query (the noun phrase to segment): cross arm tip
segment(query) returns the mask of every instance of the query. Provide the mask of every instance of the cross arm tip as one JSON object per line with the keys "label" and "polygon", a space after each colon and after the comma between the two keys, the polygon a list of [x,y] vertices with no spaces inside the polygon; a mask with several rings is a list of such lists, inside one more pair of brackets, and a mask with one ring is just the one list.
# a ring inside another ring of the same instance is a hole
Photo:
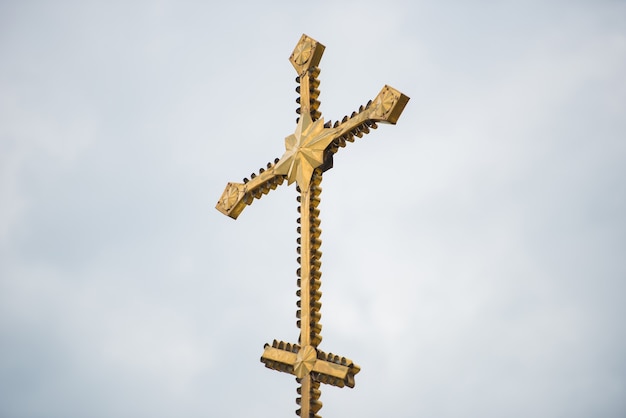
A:
{"label": "cross arm tip", "polygon": [[396,124],[410,98],[396,89],[388,85],[385,85],[371,104],[371,119],[383,123]]}
{"label": "cross arm tip", "polygon": [[240,183],[235,183],[229,182],[226,187],[215,207],[219,211],[225,215],[233,219],[236,219],[246,206],[245,199],[245,185]]}
{"label": "cross arm tip", "polygon": [[244,178],[244,183],[237,183],[229,182],[216,205],[216,209],[222,213],[234,219],[236,219],[247,205],[250,205],[254,199],[257,199],[266,194],[271,190],[282,184],[286,176],[278,173],[274,169],[278,159],[274,159],[274,164],[270,163],[267,164],[267,169],[261,168],[258,174],[252,174],[250,180]]}

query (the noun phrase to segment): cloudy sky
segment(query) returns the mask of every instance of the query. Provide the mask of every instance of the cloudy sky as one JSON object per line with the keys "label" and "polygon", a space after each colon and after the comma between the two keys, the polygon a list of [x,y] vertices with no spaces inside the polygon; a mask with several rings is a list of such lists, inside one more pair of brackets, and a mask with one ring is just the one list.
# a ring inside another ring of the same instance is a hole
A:
{"label": "cloudy sky", "polygon": [[236,222],[213,209],[227,182],[239,181],[284,152],[284,138],[295,130],[295,72],[287,59],[303,32],[327,46],[321,65],[321,110],[326,120],[337,120],[357,109],[388,83],[412,98],[396,126],[384,125],[336,154],[335,167],[324,175],[321,211],[323,235],[323,350],[349,357],[362,367],[354,389],[322,388],[323,417],[625,417],[626,409],[626,123],[626,3],[617,1],[431,1],[342,2],[164,1],[88,2],[0,1],[0,417],[292,417],[297,406],[295,378],[265,369],[259,360],[264,344],[276,339],[296,342],[296,191],[285,184],[246,209]]}

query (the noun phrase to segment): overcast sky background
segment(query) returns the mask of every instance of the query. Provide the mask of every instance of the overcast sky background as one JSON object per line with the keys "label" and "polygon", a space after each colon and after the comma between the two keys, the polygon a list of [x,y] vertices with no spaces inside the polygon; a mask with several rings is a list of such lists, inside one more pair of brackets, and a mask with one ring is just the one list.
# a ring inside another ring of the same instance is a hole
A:
{"label": "overcast sky background", "polygon": [[321,110],[326,120],[338,120],[373,98],[386,83],[412,98],[396,126],[385,125],[337,153],[334,168],[324,175],[321,210],[323,250],[322,349],[351,358],[362,367],[354,389],[322,388],[323,417],[626,417],[626,45],[626,3],[622,1],[435,2],[413,1],[360,2],[0,1],[0,417],[293,417],[297,384],[292,376],[265,369],[259,360],[264,344],[275,339],[296,342],[296,191],[285,184],[246,209],[236,222],[213,209],[228,181],[239,181],[284,152],[284,139],[295,129],[295,72],[287,59],[303,32],[327,46],[321,65]]}

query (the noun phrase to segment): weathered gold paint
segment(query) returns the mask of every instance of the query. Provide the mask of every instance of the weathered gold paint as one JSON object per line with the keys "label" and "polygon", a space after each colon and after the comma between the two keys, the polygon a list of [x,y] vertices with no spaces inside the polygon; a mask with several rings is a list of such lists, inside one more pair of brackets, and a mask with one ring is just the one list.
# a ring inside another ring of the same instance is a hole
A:
{"label": "weathered gold paint", "polygon": [[241,183],[228,183],[215,208],[235,220],[245,207],[287,180],[288,184],[296,183],[300,196],[299,240],[298,301],[297,323],[300,333],[298,344],[292,344],[274,340],[271,346],[266,344],[261,360],[268,368],[293,374],[299,383],[297,403],[301,408],[295,412],[302,417],[318,417],[317,413],[322,406],[320,400],[320,382],[341,387],[354,387],[354,376],[360,371],[359,367],[347,358],[325,353],[317,348],[321,341],[320,308],[321,266],[319,204],[323,171],[332,168],[332,155],[348,143],[377,127],[377,122],[395,124],[410,98],[389,86],[384,86],[374,100],[334,125],[324,123],[319,111],[318,68],[325,46],[303,34],[289,59],[298,74],[300,108],[295,132],[285,139],[285,153]]}

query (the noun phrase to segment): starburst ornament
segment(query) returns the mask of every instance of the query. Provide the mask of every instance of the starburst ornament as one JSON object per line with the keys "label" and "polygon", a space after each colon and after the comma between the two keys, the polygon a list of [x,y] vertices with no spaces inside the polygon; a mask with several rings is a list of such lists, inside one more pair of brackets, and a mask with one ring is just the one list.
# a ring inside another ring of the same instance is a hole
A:
{"label": "starburst ornament", "polygon": [[329,144],[335,139],[334,134],[336,130],[331,128],[325,128],[323,118],[313,122],[309,113],[305,113],[300,119],[294,133],[285,139],[285,152],[275,167],[275,173],[285,175],[289,185],[295,181],[302,190],[308,189],[313,171],[324,163],[324,153]]}

